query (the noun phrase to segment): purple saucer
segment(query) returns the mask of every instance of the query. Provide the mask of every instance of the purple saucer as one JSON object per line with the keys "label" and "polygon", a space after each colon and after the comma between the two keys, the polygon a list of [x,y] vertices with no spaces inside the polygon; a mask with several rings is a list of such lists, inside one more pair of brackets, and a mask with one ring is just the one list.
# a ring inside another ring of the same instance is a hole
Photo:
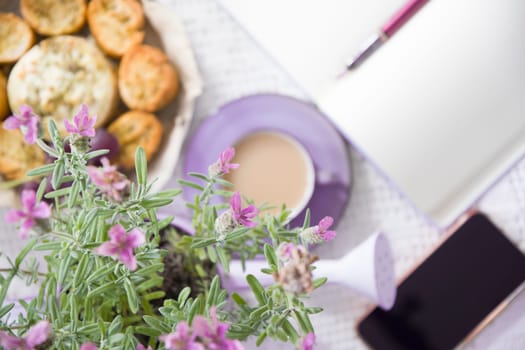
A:
{"label": "purple saucer", "polygon": [[[325,216],[332,216],[336,223],[348,200],[351,180],[349,160],[345,145],[341,137],[327,119],[315,106],[290,97],[272,94],[261,94],[244,97],[229,103],[220,108],[218,112],[204,120],[191,137],[187,146],[183,167],[184,173],[193,172],[207,173],[208,166],[215,162],[221,152],[247,135],[257,131],[276,131],[290,135],[303,145],[312,158],[315,172],[315,186],[313,194],[307,206],[311,211],[311,223],[316,224]],[[291,221],[292,226],[303,225],[305,210]],[[196,193],[196,190],[186,188],[184,194],[185,200],[192,201]]]}

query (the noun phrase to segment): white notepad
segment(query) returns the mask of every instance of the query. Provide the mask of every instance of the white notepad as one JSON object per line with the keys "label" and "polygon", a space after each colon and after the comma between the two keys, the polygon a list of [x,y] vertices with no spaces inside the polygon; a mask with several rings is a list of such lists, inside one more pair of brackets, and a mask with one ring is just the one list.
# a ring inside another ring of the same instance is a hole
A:
{"label": "white notepad", "polygon": [[343,67],[345,59],[404,2],[383,0],[379,2],[332,0],[297,1],[293,0],[220,0],[247,30],[306,90],[352,144],[358,148],[421,210],[440,226],[448,226],[525,153],[525,41],[523,34],[525,19],[525,2],[513,0],[437,0],[429,2],[388,42],[355,71],[338,80],[335,75]]}

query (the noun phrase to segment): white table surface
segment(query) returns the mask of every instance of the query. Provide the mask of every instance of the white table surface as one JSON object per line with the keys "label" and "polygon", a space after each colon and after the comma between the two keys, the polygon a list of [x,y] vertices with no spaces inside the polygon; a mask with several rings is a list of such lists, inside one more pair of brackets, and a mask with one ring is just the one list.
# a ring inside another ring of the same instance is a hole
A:
{"label": "white table surface", "polygon": [[[261,51],[251,39],[214,0],[164,0],[172,5],[185,24],[194,48],[205,83],[204,93],[198,100],[195,118],[197,122],[214,112],[222,104],[245,95],[266,92],[280,93],[304,99],[305,95],[271,59]],[[348,205],[337,227],[338,235],[336,241],[317,250],[321,258],[339,257],[377,230],[382,230],[390,239],[394,253],[396,277],[403,276],[420,258],[425,256],[440,237],[439,229],[431,226],[417,210],[413,209],[405,199],[391,187],[363,156],[349,148],[349,158],[352,168],[353,184]],[[344,349],[367,349],[355,331],[356,320],[360,318],[370,306],[369,302],[345,287],[330,285],[312,295],[311,304],[324,307],[325,312],[311,318],[317,331],[317,349],[329,350]],[[521,250],[525,251],[525,161],[521,161],[478,201],[476,207],[490,217]],[[521,294],[513,304],[468,345],[467,349],[525,349],[525,294]],[[21,247],[14,228],[0,225],[0,250],[10,247]],[[273,349],[275,345],[267,344],[264,348]],[[180,163],[175,173],[180,175]],[[0,216],[4,215],[5,210],[0,210]]]}

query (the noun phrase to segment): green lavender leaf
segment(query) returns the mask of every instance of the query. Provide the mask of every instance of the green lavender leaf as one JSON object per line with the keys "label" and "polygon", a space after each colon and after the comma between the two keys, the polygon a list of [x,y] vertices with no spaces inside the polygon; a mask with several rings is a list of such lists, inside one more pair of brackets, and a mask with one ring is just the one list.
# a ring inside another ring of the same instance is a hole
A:
{"label": "green lavender leaf", "polygon": [[70,210],[76,203],[80,190],[80,182],[76,180],[75,180],[72,185],[71,188],[67,203],[67,206]]}
{"label": "green lavender leaf", "polygon": [[124,288],[126,293],[127,299],[128,304],[131,312],[135,314],[138,312],[139,308],[139,301],[136,289],[134,287],[131,282],[127,277],[125,280],[124,278]]}
{"label": "green lavender leaf", "polygon": [[91,159],[95,158],[108,154],[110,151],[107,149],[102,149],[98,150],[92,151],[84,155],[84,159],[87,161]]}
{"label": "green lavender leaf", "polygon": [[48,145],[41,139],[37,138],[36,141],[37,145],[45,152],[53,158],[59,158],[59,155],[57,151]]}
{"label": "green lavender leaf", "polygon": [[177,301],[180,307],[183,307],[191,293],[191,289],[190,287],[186,287],[182,289],[178,296]]}
{"label": "green lavender leaf", "polygon": [[0,308],[0,319],[10,312],[14,307],[14,304],[9,304]]}
{"label": "green lavender leaf", "polygon": [[146,185],[147,177],[147,166],[146,157],[144,149],[140,146],[136,149],[135,156],[135,165],[136,171],[137,181],[139,185]]}
{"label": "green lavender leaf", "polygon": [[268,244],[264,244],[264,254],[269,265],[272,270],[272,271],[277,272],[278,268],[278,259],[275,253],[275,251],[273,247]]}
{"label": "green lavender leaf", "polygon": [[62,178],[64,175],[65,166],[63,160],[60,159],[55,162],[55,166],[53,170],[51,182],[53,189],[57,190],[61,184]]}
{"label": "green lavender leaf", "polygon": [[255,297],[259,304],[262,305],[266,304],[267,300],[267,297],[265,291],[263,287],[254,275],[250,274],[245,277]]}
{"label": "green lavender leaf", "polygon": [[208,182],[211,180],[205,175],[201,173],[193,172],[189,172],[188,175],[205,181]]}
{"label": "green lavender leaf", "polygon": [[194,300],[193,301],[193,302],[188,313],[187,318],[189,324],[191,324],[194,318],[198,312],[201,306],[201,302],[199,298],[198,298]]}
{"label": "green lavender leaf", "polygon": [[313,288],[316,289],[320,287],[326,283],[328,279],[325,277],[320,278],[314,279],[313,284]]}
{"label": "green lavender leaf", "polygon": [[26,173],[26,175],[32,177],[41,176],[45,176],[51,174],[55,168],[55,164],[47,164],[42,166],[41,166],[31,170]]}
{"label": "green lavender leaf", "polygon": [[200,191],[203,191],[204,189],[204,187],[193,182],[186,180],[180,179],[179,178],[178,183],[184,186],[196,189]]}

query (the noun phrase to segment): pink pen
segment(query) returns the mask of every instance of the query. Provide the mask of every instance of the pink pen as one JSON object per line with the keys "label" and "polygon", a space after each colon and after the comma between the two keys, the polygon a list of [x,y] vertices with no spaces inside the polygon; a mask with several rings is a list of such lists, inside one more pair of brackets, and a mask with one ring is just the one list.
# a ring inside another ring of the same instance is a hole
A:
{"label": "pink pen", "polygon": [[346,70],[351,70],[357,67],[385,42],[415,14],[422,6],[428,2],[428,0],[410,0],[385,23],[381,28],[378,33],[369,39],[360,51],[346,66]]}

